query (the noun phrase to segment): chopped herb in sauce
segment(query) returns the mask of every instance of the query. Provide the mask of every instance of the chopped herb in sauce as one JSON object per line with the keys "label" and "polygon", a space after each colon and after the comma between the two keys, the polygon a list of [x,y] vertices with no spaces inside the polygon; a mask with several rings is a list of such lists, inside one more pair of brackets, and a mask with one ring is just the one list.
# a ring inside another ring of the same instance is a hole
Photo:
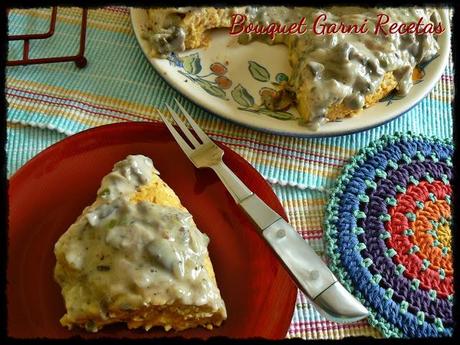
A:
{"label": "chopped herb in sauce", "polygon": [[113,219],[107,224],[107,228],[110,229],[117,225],[118,221],[117,223],[117,220]]}
{"label": "chopped herb in sauce", "polygon": [[101,196],[99,197],[105,198],[109,196],[110,194],[110,190],[107,188],[106,188],[102,190],[99,195]]}

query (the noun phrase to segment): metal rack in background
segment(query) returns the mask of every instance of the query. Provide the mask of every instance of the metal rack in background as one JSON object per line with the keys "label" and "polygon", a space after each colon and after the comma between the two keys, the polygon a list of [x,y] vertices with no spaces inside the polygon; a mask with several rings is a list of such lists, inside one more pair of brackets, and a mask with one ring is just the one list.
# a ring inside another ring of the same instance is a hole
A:
{"label": "metal rack in background", "polygon": [[76,55],[68,56],[61,56],[42,58],[29,58],[30,46],[30,40],[47,39],[54,35],[55,31],[57,14],[57,7],[53,6],[51,13],[50,26],[48,32],[44,33],[32,34],[10,35],[7,36],[8,41],[23,41],[23,55],[22,59],[18,60],[7,61],[7,66],[12,66],[36,64],[67,62],[73,61],[79,69],[87,66],[87,60],[84,55],[85,51],[88,8],[82,8],[82,15],[80,35],[80,44],[78,53]]}

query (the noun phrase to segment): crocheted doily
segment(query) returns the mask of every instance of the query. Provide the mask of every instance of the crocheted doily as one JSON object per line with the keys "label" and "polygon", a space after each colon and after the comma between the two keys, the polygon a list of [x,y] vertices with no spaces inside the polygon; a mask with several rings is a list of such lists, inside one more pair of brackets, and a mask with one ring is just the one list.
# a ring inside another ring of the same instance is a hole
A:
{"label": "crocheted doily", "polygon": [[326,212],[325,235],[332,268],[337,277],[370,311],[369,322],[388,337],[435,337],[453,335],[453,272],[451,246],[451,187],[453,146],[449,141],[410,134],[383,137],[363,150],[346,165],[331,196]]}

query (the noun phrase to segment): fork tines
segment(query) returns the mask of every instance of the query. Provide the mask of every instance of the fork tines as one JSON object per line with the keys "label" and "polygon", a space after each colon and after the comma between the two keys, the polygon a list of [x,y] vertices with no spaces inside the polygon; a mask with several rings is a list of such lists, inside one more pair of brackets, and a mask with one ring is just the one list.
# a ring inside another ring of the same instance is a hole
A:
{"label": "fork tines", "polygon": [[[167,108],[173,119],[188,140],[194,148],[196,148],[205,143],[211,140],[203,131],[193,119],[190,115],[180,103],[179,103],[175,97],[174,100],[188,123],[193,129],[198,137],[201,141],[201,144],[196,138],[179,116],[172,108],[169,104],[165,104]],[[179,133],[173,126],[159,110],[156,110],[176,140],[183,149],[188,151],[192,148],[182,137]]]}

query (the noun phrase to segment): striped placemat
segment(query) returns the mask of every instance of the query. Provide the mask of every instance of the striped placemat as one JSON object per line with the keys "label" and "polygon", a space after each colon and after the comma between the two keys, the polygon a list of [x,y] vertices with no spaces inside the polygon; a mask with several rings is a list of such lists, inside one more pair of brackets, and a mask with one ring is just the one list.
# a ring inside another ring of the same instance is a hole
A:
{"label": "striped placemat", "polygon": [[[7,68],[8,134],[7,147],[9,176],[36,153],[67,136],[92,127],[115,122],[132,121],[158,121],[155,109],[163,110],[164,103],[176,97],[192,115],[203,129],[214,139],[226,144],[247,160],[269,181],[286,209],[290,221],[319,254],[324,255],[323,226],[324,209],[330,189],[347,160],[358,150],[385,134],[410,130],[416,133],[428,133],[444,138],[452,136],[453,65],[451,59],[440,81],[428,96],[406,114],[387,124],[361,133],[332,138],[309,139],[279,136],[252,130],[223,120],[194,105],[169,86],[154,70],[140,50],[132,29],[128,9],[123,7],[89,9],[86,56],[90,63],[81,71],[72,63],[50,64]],[[378,332],[363,321],[346,325],[341,325],[327,321],[310,306],[303,295],[299,292],[296,308],[287,337],[318,338],[339,338],[356,335],[380,336]],[[59,8],[56,31],[52,39],[32,43],[32,50],[37,57],[77,52],[81,8]],[[9,33],[47,32],[50,12],[47,8],[31,10],[11,10],[9,18]],[[19,58],[23,47],[14,42],[9,47],[8,58]]]}
{"label": "striped placemat", "polygon": [[[194,105],[169,86],[154,70],[140,50],[132,29],[127,8],[105,8],[89,11],[86,56],[89,62],[85,69],[79,70],[71,63],[39,65],[7,69],[7,98],[10,103],[8,119],[13,122],[46,126],[66,134],[72,134],[90,127],[121,121],[152,121],[160,120],[153,109],[158,108],[162,110],[165,101],[177,97],[212,137],[227,144],[249,161],[270,181],[305,188],[325,189],[331,186],[345,160],[358,149],[377,139],[383,134],[391,134],[399,130],[410,130],[416,133],[431,133],[444,138],[452,135],[451,101],[453,97],[452,61],[448,66],[441,80],[427,98],[403,116],[385,125],[361,133],[332,138],[310,139],[283,137],[255,131],[223,120]],[[37,55],[69,54],[72,50],[71,41],[77,47],[79,21],[81,10],[76,8],[66,8],[59,11],[55,38],[51,41],[32,42],[32,50]],[[30,27],[47,31],[49,10],[23,11],[14,11],[10,16],[10,31],[16,33],[26,32]],[[9,50],[9,58],[17,58],[21,53],[20,47],[14,43]]]}

